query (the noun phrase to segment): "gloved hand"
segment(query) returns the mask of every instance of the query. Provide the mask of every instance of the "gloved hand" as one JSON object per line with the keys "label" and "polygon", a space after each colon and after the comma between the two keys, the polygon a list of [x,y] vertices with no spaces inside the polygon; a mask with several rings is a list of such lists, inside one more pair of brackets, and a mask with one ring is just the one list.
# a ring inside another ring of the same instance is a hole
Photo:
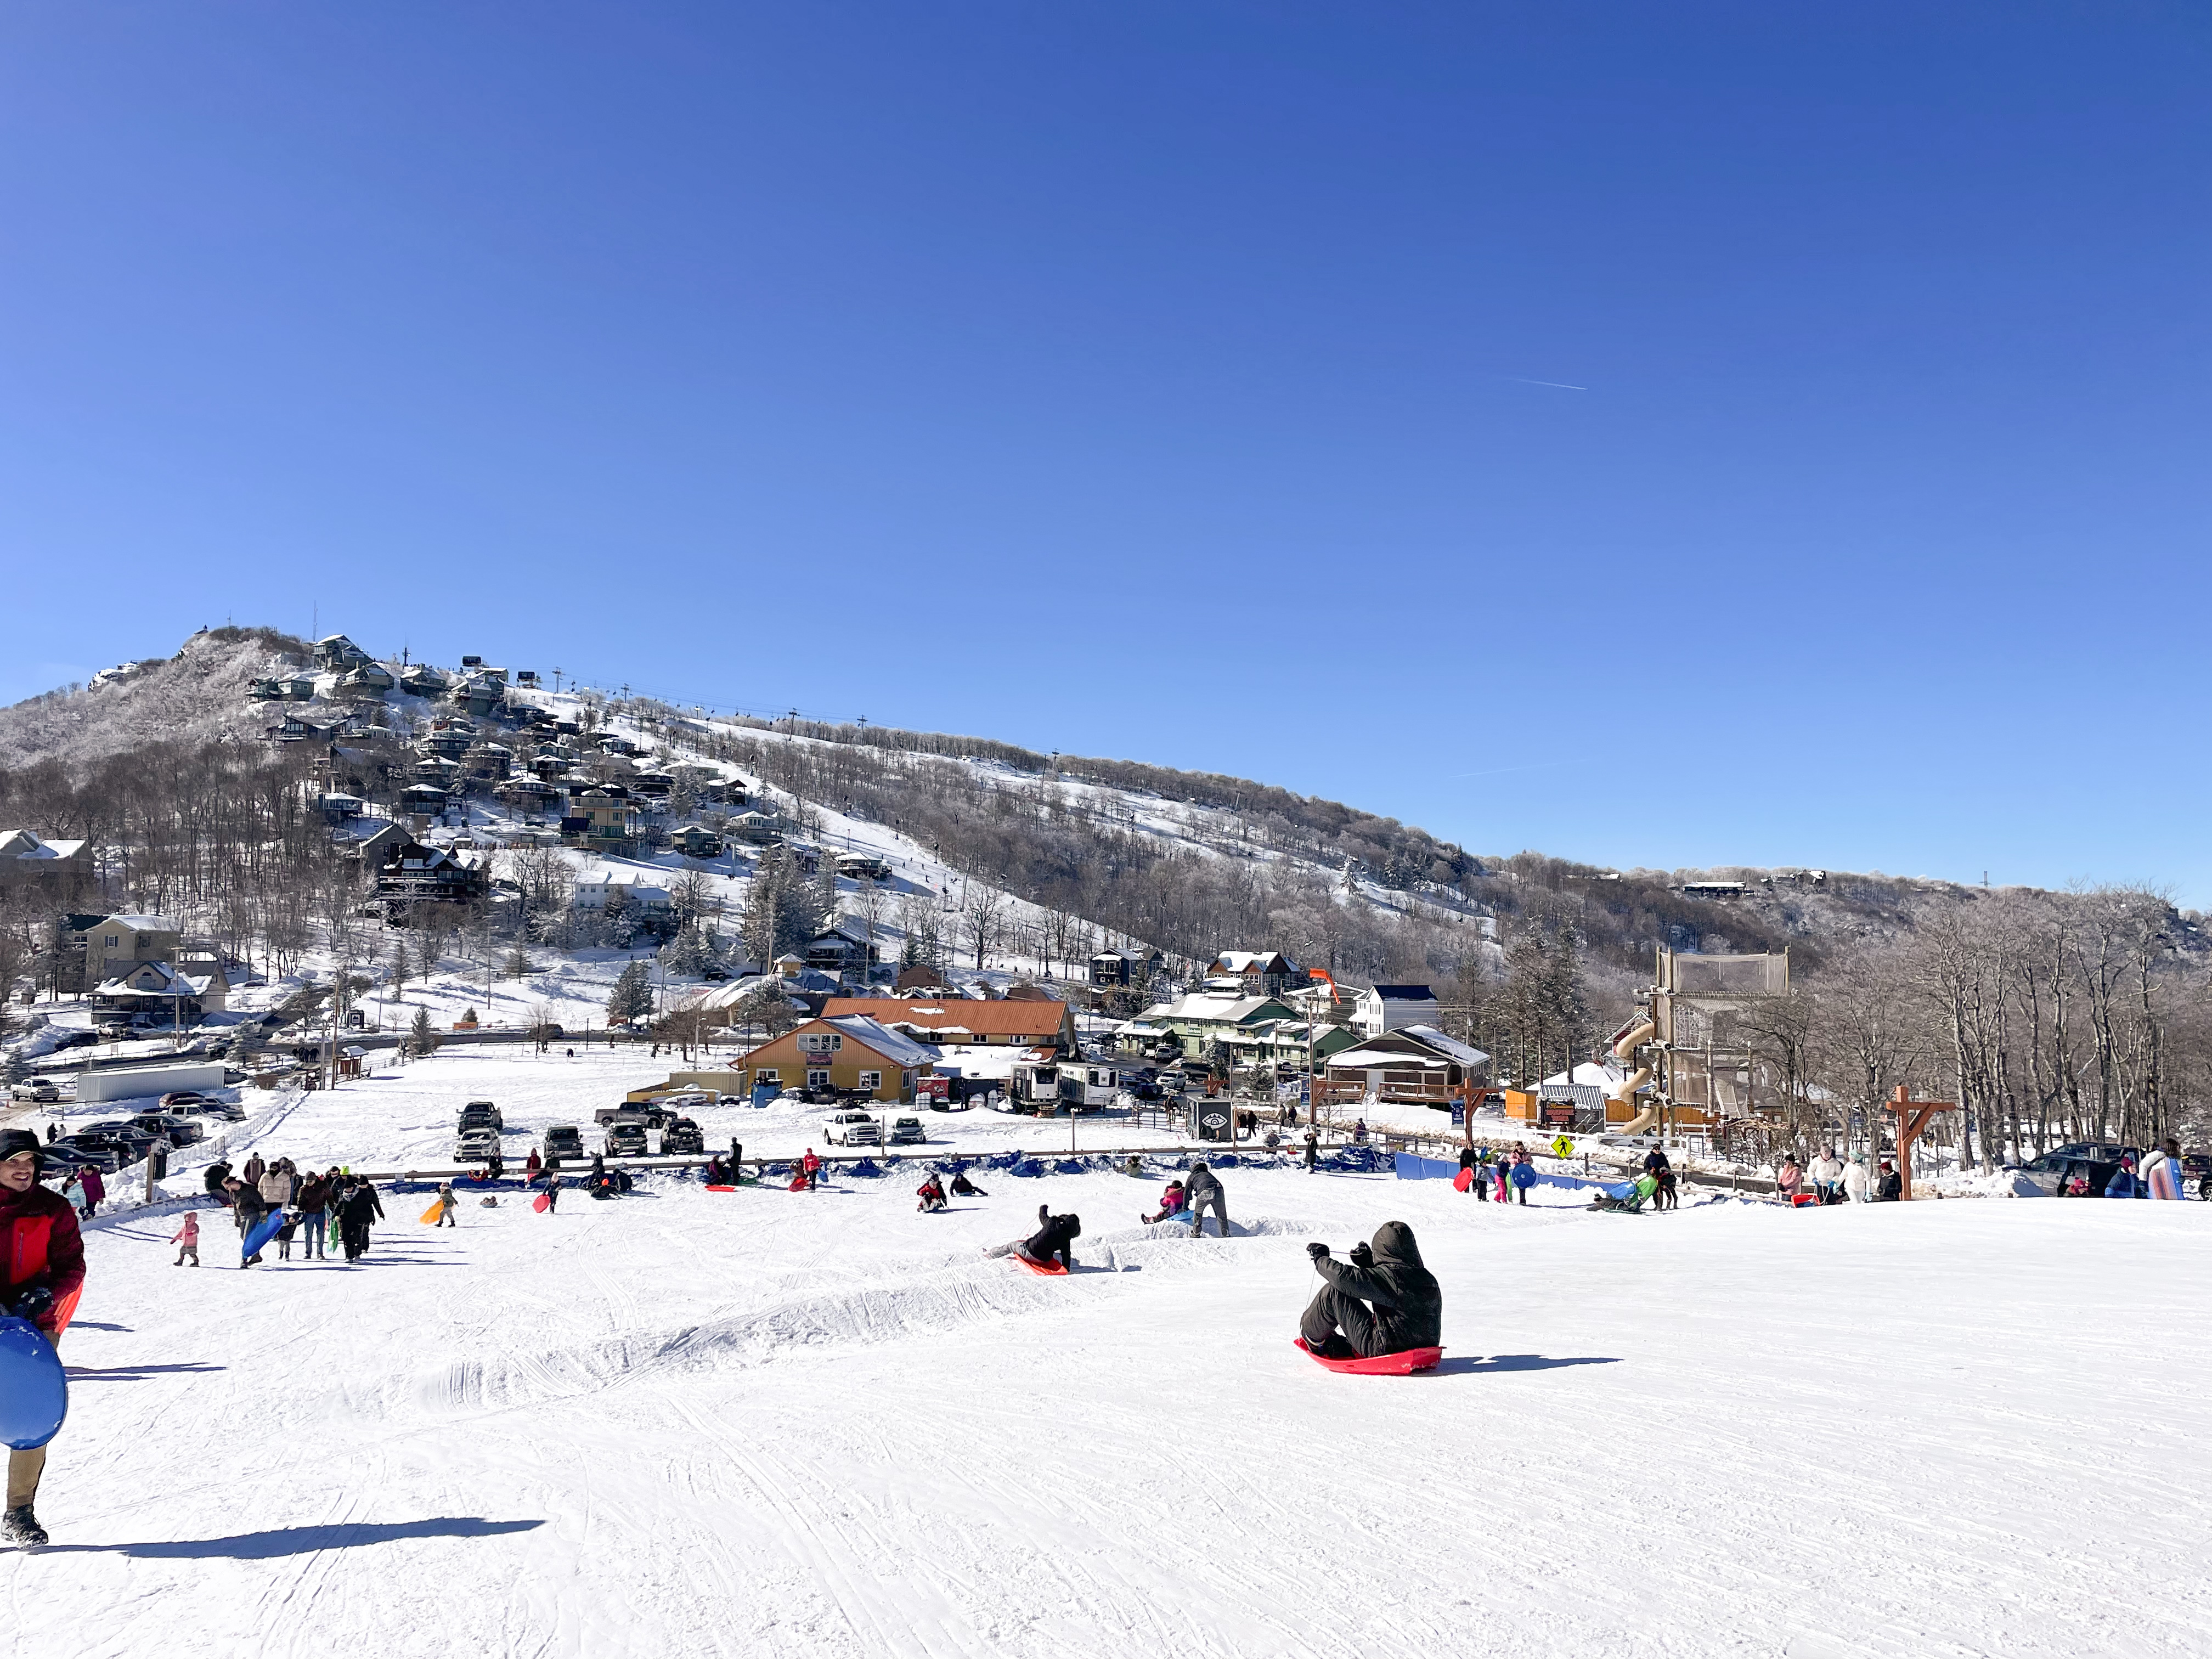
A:
{"label": "gloved hand", "polygon": [[1372,1257],[1370,1247],[1367,1243],[1363,1242],[1354,1245],[1349,1253],[1350,1258],[1354,1266],[1364,1269],[1371,1266]]}
{"label": "gloved hand", "polygon": [[1041,1224],[1049,1219],[1048,1206],[1041,1202],[1037,1214],[1037,1218]]}
{"label": "gloved hand", "polygon": [[34,1285],[21,1291],[16,1295],[10,1310],[14,1315],[34,1324],[41,1324],[51,1318],[54,1302],[53,1293],[48,1286]]}
{"label": "gloved hand", "polygon": [[1326,1243],[1319,1242],[1310,1242],[1306,1247],[1310,1258],[1316,1261],[1330,1256],[1330,1248]]}

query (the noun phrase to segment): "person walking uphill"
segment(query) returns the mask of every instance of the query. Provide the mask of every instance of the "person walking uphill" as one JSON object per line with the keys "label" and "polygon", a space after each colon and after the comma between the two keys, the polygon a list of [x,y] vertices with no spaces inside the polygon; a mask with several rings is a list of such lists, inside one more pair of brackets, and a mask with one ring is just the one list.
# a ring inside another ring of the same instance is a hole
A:
{"label": "person walking uphill", "polygon": [[262,1260],[258,1255],[249,1256],[244,1255],[245,1242],[266,1215],[267,1208],[256,1187],[234,1176],[224,1183],[232,1204],[234,1218],[240,1237],[241,1253],[240,1268],[256,1265]]}
{"label": "person walking uphill", "polygon": [[333,1182],[328,1176],[310,1175],[300,1183],[294,1201],[302,1213],[302,1260],[324,1260],[328,1207],[333,1199]]}
{"label": "person walking uphill", "polygon": [[1401,1222],[1390,1221],[1378,1228],[1370,1243],[1355,1246],[1347,1262],[1336,1261],[1326,1243],[1310,1243],[1306,1249],[1324,1283],[1300,1317],[1300,1334],[1311,1353],[1332,1358],[1372,1358],[1440,1344],[1442,1291],[1424,1265],[1412,1229]]}
{"label": "person walking uphill", "polygon": [[1203,1236],[1204,1212],[1210,1203],[1218,1223],[1221,1237],[1230,1237],[1230,1223],[1226,1212],[1224,1190],[1205,1160],[1194,1161],[1185,1185],[1185,1195],[1194,1239]]}
{"label": "person walking uphill", "polygon": [[186,1211],[182,1215],[180,1227],[170,1242],[179,1246],[179,1253],[174,1266],[185,1266],[185,1257],[190,1256],[191,1265],[196,1267],[200,1265],[198,1248],[199,1234],[198,1216],[197,1211]]}
{"label": "person walking uphill", "polygon": [[[75,1311],[86,1277],[79,1220],[67,1202],[37,1182],[42,1145],[33,1131],[0,1130],[0,1301],[11,1313],[29,1322],[55,1346]],[[47,1459],[48,1447],[9,1452],[4,1513],[0,1513],[0,1541],[30,1547],[46,1545],[49,1536],[38,1522],[33,1507]]]}

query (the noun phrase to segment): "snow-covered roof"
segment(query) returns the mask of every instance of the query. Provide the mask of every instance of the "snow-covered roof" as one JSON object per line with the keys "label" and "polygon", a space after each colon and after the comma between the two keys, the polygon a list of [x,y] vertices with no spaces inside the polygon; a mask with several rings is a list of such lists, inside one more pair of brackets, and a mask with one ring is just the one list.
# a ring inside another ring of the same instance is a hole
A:
{"label": "snow-covered roof", "polygon": [[1416,1024],[1398,1028],[1392,1035],[1415,1037],[1425,1046],[1464,1066],[1472,1066],[1482,1065],[1490,1059],[1489,1054],[1448,1035],[1436,1027]]}
{"label": "snow-covered roof", "polygon": [[131,913],[115,915],[104,919],[103,925],[144,932],[181,932],[180,924],[174,918],[151,913]]}
{"label": "snow-covered roof", "polygon": [[888,1028],[872,1018],[862,1015],[847,1015],[828,1018],[823,1022],[862,1043],[890,1062],[904,1067],[933,1063],[938,1057],[934,1049]]}
{"label": "snow-covered roof", "polygon": [[196,997],[204,994],[212,982],[211,975],[189,975],[179,973],[166,963],[154,962],[139,964],[129,972],[99,985],[94,994],[105,996],[149,995]]}
{"label": "snow-covered roof", "polygon": [[71,858],[87,844],[83,839],[45,841],[27,830],[0,830],[0,855],[27,860],[56,860]]}

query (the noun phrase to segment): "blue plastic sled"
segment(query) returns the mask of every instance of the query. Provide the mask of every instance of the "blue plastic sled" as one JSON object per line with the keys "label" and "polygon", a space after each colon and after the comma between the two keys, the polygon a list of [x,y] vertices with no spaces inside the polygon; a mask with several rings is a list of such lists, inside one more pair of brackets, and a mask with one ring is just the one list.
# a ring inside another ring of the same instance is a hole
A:
{"label": "blue plastic sled", "polygon": [[284,1223],[284,1213],[281,1208],[271,1210],[267,1217],[246,1237],[242,1243],[241,1261],[251,1260],[274,1239]]}
{"label": "blue plastic sled", "polygon": [[68,1398],[66,1375],[52,1344],[30,1322],[16,1316],[0,1317],[0,1443],[14,1449],[27,1450],[44,1446],[58,1434],[67,1415]]}

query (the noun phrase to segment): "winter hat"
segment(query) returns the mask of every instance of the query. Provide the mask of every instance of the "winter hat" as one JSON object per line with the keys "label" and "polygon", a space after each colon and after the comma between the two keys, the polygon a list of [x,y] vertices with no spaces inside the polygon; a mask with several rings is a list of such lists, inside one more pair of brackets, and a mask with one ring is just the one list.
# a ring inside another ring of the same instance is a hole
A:
{"label": "winter hat", "polygon": [[0,1161],[5,1161],[26,1152],[31,1153],[39,1163],[43,1163],[43,1144],[34,1132],[23,1130],[9,1130],[0,1133]]}

